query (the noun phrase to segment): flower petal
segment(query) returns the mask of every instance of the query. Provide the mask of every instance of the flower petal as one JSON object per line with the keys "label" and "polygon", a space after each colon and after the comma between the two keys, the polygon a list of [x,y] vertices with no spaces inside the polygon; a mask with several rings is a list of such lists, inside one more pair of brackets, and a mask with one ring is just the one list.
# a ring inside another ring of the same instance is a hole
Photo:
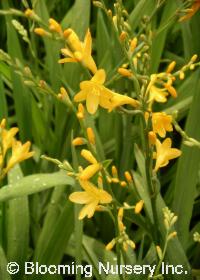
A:
{"label": "flower petal", "polygon": [[89,30],[89,28],[85,36],[84,40],[84,44],[83,46],[85,55],[87,56],[91,56],[92,50],[92,39],[91,34]]}
{"label": "flower petal", "polygon": [[58,62],[59,63],[61,64],[66,63],[74,63],[75,62],[76,63],[78,61],[74,58],[61,58],[63,59],[59,59]]}
{"label": "flower petal", "polygon": [[70,193],[69,200],[72,202],[80,204],[86,204],[92,201],[93,199],[93,198],[89,193],[85,192],[73,192],[71,195]]}
{"label": "flower petal", "polygon": [[92,82],[97,83],[102,85],[103,84],[104,84],[106,78],[106,74],[104,69],[99,69],[95,74],[91,80]]}
{"label": "flower petal", "polygon": [[81,210],[79,214],[79,220],[81,220],[87,216],[89,217],[87,218],[91,218],[94,215],[95,209],[98,204],[98,201],[96,200],[90,203],[85,205]]}
{"label": "flower petal", "polygon": [[173,148],[169,150],[168,153],[168,157],[169,161],[170,159],[174,159],[180,156],[182,152],[179,150],[175,148]]}
{"label": "flower petal", "polygon": [[86,105],[87,109],[90,114],[94,114],[97,111],[99,103],[99,96],[95,94],[92,91],[87,94]]}
{"label": "flower petal", "polygon": [[87,96],[87,92],[85,90],[81,90],[81,91],[77,93],[74,97],[74,101],[77,102],[81,102],[85,100],[86,100]]}
{"label": "flower petal", "polygon": [[112,197],[109,193],[104,190],[101,190],[100,188],[99,193],[99,202],[103,204],[110,203],[112,201]]}

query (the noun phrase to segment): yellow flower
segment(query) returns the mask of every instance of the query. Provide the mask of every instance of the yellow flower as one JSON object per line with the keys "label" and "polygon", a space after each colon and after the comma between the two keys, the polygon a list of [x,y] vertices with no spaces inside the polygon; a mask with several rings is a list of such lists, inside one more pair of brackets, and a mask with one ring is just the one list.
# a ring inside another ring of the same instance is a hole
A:
{"label": "yellow flower", "polygon": [[167,100],[168,93],[166,89],[162,88],[159,88],[155,86],[151,86],[149,93],[149,100],[147,101],[152,102],[154,102],[155,101],[159,103],[165,103]]}
{"label": "yellow flower", "polygon": [[161,112],[157,112],[159,113],[153,113],[152,116],[152,121],[153,131],[158,134],[159,134],[160,137],[164,138],[166,135],[166,131],[173,131],[172,120],[172,116],[165,114],[167,113]]}
{"label": "yellow flower", "polygon": [[160,170],[158,169],[165,166],[169,163],[169,160],[179,157],[181,155],[181,151],[175,148],[171,148],[172,142],[170,138],[167,138],[161,143],[157,138],[156,143],[156,153],[154,154],[154,158],[156,158],[156,162],[154,170],[156,171]]}
{"label": "yellow flower", "polygon": [[30,141],[28,141],[24,144],[23,144],[19,141],[14,141],[12,145],[12,155],[8,162],[6,169],[6,173],[16,164],[29,158],[33,156],[34,152],[30,152],[29,150],[31,145]]}
{"label": "yellow flower", "polygon": [[169,94],[173,97],[175,98],[177,95],[175,88],[172,85],[174,78],[171,73],[165,72],[157,74],[152,74],[150,80],[150,82],[147,89],[148,98],[148,102],[152,105],[154,101],[161,103],[165,103],[167,101],[167,97]]}
{"label": "yellow flower", "polygon": [[96,65],[93,59],[91,54],[92,52],[92,40],[90,31],[88,30],[85,37],[84,42],[81,42],[76,33],[71,29],[68,29],[64,31],[64,37],[66,38],[69,48],[65,48],[61,49],[61,53],[65,56],[68,56],[68,58],[64,58],[59,60],[59,63],[77,62],[81,62],[84,66],[88,68],[93,74],[96,73],[97,69]]}
{"label": "yellow flower", "polygon": [[87,109],[90,114],[94,114],[97,110],[99,105],[105,109],[108,109],[109,112],[113,110],[113,109],[117,107],[125,104],[129,104],[135,107],[139,105],[138,101],[135,100],[127,96],[122,95],[115,93],[104,86],[103,85],[105,81],[106,77],[106,73],[103,69],[99,69],[95,74],[90,81],[84,81],[80,83],[80,85],[81,91],[75,95],[74,100],[76,102],[81,102],[85,100],[86,100],[86,105]]}
{"label": "yellow flower", "polygon": [[105,70],[101,69],[96,72],[96,73],[92,78],[90,81],[84,81],[80,83],[80,85],[81,91],[75,95],[74,100],[76,102],[81,102],[85,100],[86,100],[86,105],[87,109],[90,114],[94,114],[97,110],[99,105],[105,109],[109,109],[111,105],[111,99],[113,95],[113,92],[105,87],[103,85],[105,81],[106,77]]}
{"label": "yellow flower", "polygon": [[81,210],[79,214],[79,220],[81,220],[87,216],[89,219],[93,216],[97,206],[100,204],[106,204],[111,203],[112,199],[112,196],[107,192],[105,190],[99,189],[89,181],[84,181],[80,180],[80,183],[81,187],[85,190],[82,192],[76,192],[72,193],[69,197],[69,200],[75,203],[81,204],[85,204],[85,205]]}
{"label": "yellow flower", "polygon": [[200,0],[195,0],[192,6],[190,6],[192,7],[186,10],[186,15],[182,16],[179,20],[179,22],[180,22],[190,19],[200,8]]}
{"label": "yellow flower", "polygon": [[1,135],[1,139],[3,151],[3,157],[4,157],[8,149],[12,147],[13,141],[15,141],[14,135],[15,136],[19,130],[17,127],[12,127],[14,128],[8,129],[10,130],[2,129]]}

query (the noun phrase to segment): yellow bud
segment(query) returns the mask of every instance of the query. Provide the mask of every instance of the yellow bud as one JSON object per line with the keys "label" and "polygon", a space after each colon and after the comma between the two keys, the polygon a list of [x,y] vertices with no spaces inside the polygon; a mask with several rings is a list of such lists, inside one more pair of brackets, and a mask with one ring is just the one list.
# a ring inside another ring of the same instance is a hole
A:
{"label": "yellow bud", "polygon": [[182,80],[185,78],[185,73],[182,71],[180,71],[179,75],[179,79]]}
{"label": "yellow bud", "polygon": [[123,219],[124,209],[123,207],[120,207],[118,211],[118,217],[121,221]]}
{"label": "yellow bud", "polygon": [[119,38],[121,40],[119,41],[124,41],[125,40],[127,36],[127,32],[123,31],[122,31]]}
{"label": "yellow bud", "polygon": [[195,69],[195,65],[193,64],[192,64],[189,66],[190,70],[194,70]]}
{"label": "yellow bud", "polygon": [[113,178],[110,180],[114,183],[119,183],[119,179],[117,178]]}
{"label": "yellow bud", "polygon": [[135,37],[131,40],[130,47],[131,52],[135,52],[134,51],[137,45],[138,41],[137,37]]}
{"label": "yellow bud", "polygon": [[92,128],[90,127],[88,127],[87,130],[87,135],[88,139],[91,144],[95,145],[95,135]]}
{"label": "yellow bud", "polygon": [[129,171],[126,171],[124,174],[127,181],[128,183],[129,181],[129,183],[133,181],[131,174],[130,175]]}
{"label": "yellow bud", "polygon": [[83,105],[84,104],[80,103],[78,105],[78,111],[76,115],[79,120],[84,119],[84,114],[85,110]]}
{"label": "yellow bud", "polygon": [[114,239],[106,245],[106,250],[108,251],[112,250],[116,243],[115,239]]}
{"label": "yellow bud", "polygon": [[155,145],[156,143],[156,138],[157,140],[156,134],[152,131],[151,130],[148,134],[148,138],[150,145]]}
{"label": "yellow bud", "polygon": [[125,77],[131,77],[132,76],[132,72],[131,74],[130,70],[122,68],[118,68],[118,73],[121,75]]}
{"label": "yellow bud", "polygon": [[97,162],[97,161],[90,151],[85,149],[84,148],[81,152],[81,156],[83,157],[92,164],[96,164]]}
{"label": "yellow bud", "polygon": [[80,179],[83,180],[89,180],[95,173],[101,169],[101,165],[98,163],[90,165],[83,170],[79,176]]}
{"label": "yellow bud", "polygon": [[92,1],[93,5],[99,8],[103,9],[104,8],[101,2],[99,1],[93,1],[93,3]]}
{"label": "yellow bud", "polygon": [[168,65],[166,72],[167,73],[171,73],[174,69],[176,65],[176,63],[177,62],[173,61]]}
{"label": "yellow bud", "polygon": [[198,55],[196,54],[194,55],[193,55],[190,61],[194,63],[197,59],[198,57]]}
{"label": "yellow bud", "polygon": [[135,205],[135,214],[139,214],[142,210],[143,208],[144,202],[145,201],[141,200]]}
{"label": "yellow bud", "polygon": [[168,240],[175,238],[177,236],[177,232],[175,231],[171,233],[168,235]]}
{"label": "yellow bud", "polygon": [[106,179],[109,184],[113,183],[112,182],[112,179],[108,176],[106,176]]}
{"label": "yellow bud", "polygon": [[156,249],[159,259],[162,259],[163,253],[162,255],[162,251],[160,247],[160,245],[159,247],[157,244]]}
{"label": "yellow bud", "polygon": [[118,222],[119,231],[122,232],[125,230],[125,227],[122,221],[120,219]]}
{"label": "yellow bud", "polygon": [[63,35],[66,39],[67,39],[70,34],[72,33],[72,29],[69,28],[69,29],[64,30]]}
{"label": "yellow bud", "polygon": [[129,246],[133,249],[137,248],[136,247],[135,243],[131,240],[128,240],[126,241]]}
{"label": "yellow bud", "polygon": [[72,144],[73,146],[77,146],[85,144],[84,142],[84,138],[78,137],[74,139],[73,138]]}
{"label": "yellow bud", "polygon": [[109,9],[107,12],[108,16],[112,17],[113,15],[111,10]]}
{"label": "yellow bud", "polygon": [[85,111],[84,107],[82,103],[79,103],[78,108],[78,110],[77,115],[76,113],[78,119],[83,119],[84,117],[84,111]]}
{"label": "yellow bud", "polygon": [[113,18],[113,22],[116,28],[117,28],[117,16],[113,16],[112,20]]}
{"label": "yellow bud", "polygon": [[[175,88],[167,83],[164,84],[165,87],[171,95],[172,97],[176,98],[177,97],[177,93]],[[184,72],[183,73],[184,75]]]}
{"label": "yellow bud", "polygon": [[126,187],[127,185],[128,184],[124,181],[121,181],[120,183],[121,187]]}
{"label": "yellow bud", "polygon": [[128,249],[128,244],[125,242],[123,242],[123,249],[126,253]]}
{"label": "yellow bud", "polygon": [[33,10],[28,8],[28,10],[27,8],[24,12],[25,16],[29,17],[33,16],[34,12]]}
{"label": "yellow bud", "polygon": [[0,124],[0,128],[3,129],[5,128],[6,124],[6,119],[5,118],[3,119],[2,120]]}
{"label": "yellow bud", "polygon": [[98,176],[98,186],[99,188],[103,188],[103,181],[102,176]]}
{"label": "yellow bud", "polygon": [[55,19],[51,18],[49,20],[49,29],[54,32],[61,33],[62,31],[62,30],[61,26]]}
{"label": "yellow bud", "polygon": [[35,28],[34,31],[37,35],[42,36],[49,36],[49,33],[42,28]]}
{"label": "yellow bud", "polygon": [[80,118],[80,120],[84,118],[84,117],[83,113],[79,112],[76,114],[76,115],[79,120]]}
{"label": "yellow bud", "polygon": [[112,168],[112,174],[114,177],[118,177],[118,172],[116,166],[113,165]]}
{"label": "yellow bud", "polygon": [[60,88],[60,93],[58,94],[58,98],[63,101],[64,101],[69,104],[71,103],[69,96],[65,88],[63,87]]}

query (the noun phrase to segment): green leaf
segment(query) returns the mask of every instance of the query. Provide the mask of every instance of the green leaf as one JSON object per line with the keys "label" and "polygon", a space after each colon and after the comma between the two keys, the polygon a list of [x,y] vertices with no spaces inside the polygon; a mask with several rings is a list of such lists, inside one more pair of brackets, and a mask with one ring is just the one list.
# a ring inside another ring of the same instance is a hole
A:
{"label": "green leaf", "polygon": [[74,184],[74,180],[70,177],[69,177],[63,172],[56,172],[58,173],[44,174],[40,174],[30,175],[23,178],[17,182],[7,185],[0,189],[0,201],[4,201],[19,197],[28,195],[46,190],[53,187],[65,184],[68,185],[72,185]]}
{"label": "green leaf", "polygon": [[11,276],[8,273],[6,269],[7,265],[7,260],[4,252],[1,246],[0,247],[0,279],[7,280],[11,280]]}
{"label": "green leaf", "polygon": [[155,6],[155,2],[151,0],[152,1],[140,0],[134,8],[129,17],[130,24],[133,30],[135,30],[139,23],[142,17],[145,14],[151,11],[152,11]]}
{"label": "green leaf", "polygon": [[[152,63],[150,68],[150,72],[152,73],[156,73],[158,70],[158,66],[159,68],[160,61],[165,45],[167,34],[172,24],[172,20],[171,23],[169,20],[171,16],[173,14],[174,14],[176,8],[176,4],[174,0],[174,2],[171,2],[167,1],[166,6],[165,5],[163,14],[160,25],[161,26],[160,28],[162,28],[163,24],[165,26],[166,21],[167,23],[167,24],[163,31],[156,35],[154,41],[153,39],[152,48],[151,59]],[[159,31],[159,27],[158,30]]]}
{"label": "green leaf", "polygon": [[4,118],[8,117],[7,116],[7,110],[8,110],[6,102],[6,96],[4,87],[3,85],[2,76],[0,73],[0,121]]}
{"label": "green leaf", "polygon": [[[28,197],[24,196],[8,201],[7,204],[6,211],[6,215],[7,247],[7,257],[8,261],[14,261],[18,263],[20,267],[23,267],[28,255],[29,237],[29,214]],[[9,178],[9,184],[15,183],[23,178],[23,175],[18,165],[9,172],[8,180]],[[17,274],[16,279],[21,279],[23,274],[22,270]]]}
{"label": "green leaf", "polygon": [[[57,220],[55,223],[53,227],[46,237],[46,239],[43,244],[40,245],[35,253],[34,257],[34,261],[40,262],[38,263],[48,265],[53,264],[55,265],[60,263],[64,255],[65,249],[72,233],[74,228],[74,216],[73,205],[72,203],[68,201],[65,205],[59,216],[58,215]],[[52,275],[43,275],[43,277],[40,276],[42,275],[31,275],[30,279],[38,280],[39,279],[43,279],[45,280],[52,279]]]}
{"label": "green leaf", "polygon": [[[177,229],[180,239],[185,249],[187,246],[189,234],[189,228],[190,222],[192,215],[193,206],[196,193],[196,186],[198,178],[199,165],[200,157],[200,150],[193,147],[188,147],[182,144],[182,154],[179,160],[178,165],[176,177],[174,183],[174,195],[173,208],[177,216],[178,214]],[[185,130],[188,135],[200,141],[200,130],[198,129],[200,120],[199,108],[200,100],[199,88],[200,84],[199,79],[199,70],[196,74],[196,82],[192,85],[190,90],[193,92],[194,96],[193,101],[191,105],[190,111],[188,116]]]}
{"label": "green leaf", "polygon": [[[94,238],[90,237],[86,235],[83,235],[82,245],[83,251],[82,249],[83,253],[82,257],[84,261],[93,266],[93,273],[95,277],[99,280],[104,280],[106,275],[104,273],[101,275],[99,274],[98,265],[99,262],[105,263],[108,262],[111,264],[115,265],[116,263],[116,256],[114,252],[108,251],[105,250],[105,246],[102,242],[98,241]],[[74,235],[72,235],[66,249],[66,254],[67,254],[74,257],[75,255],[76,240]]]}

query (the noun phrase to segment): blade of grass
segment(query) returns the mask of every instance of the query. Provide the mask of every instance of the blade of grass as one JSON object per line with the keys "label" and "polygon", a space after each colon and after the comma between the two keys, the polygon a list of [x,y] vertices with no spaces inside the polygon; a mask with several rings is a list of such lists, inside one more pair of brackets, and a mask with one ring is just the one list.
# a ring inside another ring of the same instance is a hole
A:
{"label": "blade of grass", "polygon": [[6,269],[7,265],[7,260],[4,252],[1,246],[0,247],[0,279],[7,280],[11,280],[11,276],[8,273]]}
{"label": "blade of grass", "polygon": [[6,112],[8,112],[7,109],[8,111],[6,100],[6,96],[4,88],[2,79],[2,75],[0,75],[0,121],[3,118],[7,118],[8,113]]}
{"label": "blade of grass", "polygon": [[[53,228],[52,228],[50,233],[46,237],[46,241],[34,257],[34,261],[40,262],[39,263],[48,265],[53,264],[55,265],[60,263],[64,255],[65,249],[67,245],[69,239],[74,228],[74,216],[73,205],[72,203],[68,201],[65,205]],[[44,276],[38,275],[31,275],[30,279],[38,280],[39,279],[43,279],[47,280],[52,279],[52,275],[41,275]]]}
{"label": "blade of grass", "polygon": [[[182,155],[179,160],[178,164],[177,173],[174,183],[174,196],[173,207],[175,212],[178,216],[177,229],[179,236],[184,248],[188,247],[187,246],[189,234],[189,227],[192,214],[193,205],[196,193],[196,187],[198,176],[200,156],[200,150],[193,147],[189,147],[182,145]],[[199,70],[196,74],[196,81],[190,89],[194,95],[193,102],[192,102],[185,129],[187,134],[196,139],[200,141],[200,130],[198,129],[200,120],[199,108],[200,98],[199,89],[200,85],[199,80]]]}
{"label": "blade of grass", "polygon": [[58,172],[56,173],[44,174],[40,174],[30,175],[25,177],[21,179],[17,182],[12,184],[7,185],[0,189],[0,201],[4,201],[15,198],[23,196],[32,194],[46,190],[50,188],[64,184],[68,185],[72,185],[74,184],[74,180],[70,177],[69,177],[63,172]]}
{"label": "blade of grass", "polygon": [[[8,201],[6,209],[6,216],[7,246],[7,258],[9,262],[14,261],[18,263],[20,267],[23,267],[28,255],[29,237],[29,214],[28,199],[27,195],[22,197],[18,198]],[[17,166],[9,173],[8,180],[11,185],[16,182],[23,178],[23,175],[21,171],[19,166]],[[21,271],[15,276],[15,279],[21,279],[23,274],[23,270],[19,270]]]}

